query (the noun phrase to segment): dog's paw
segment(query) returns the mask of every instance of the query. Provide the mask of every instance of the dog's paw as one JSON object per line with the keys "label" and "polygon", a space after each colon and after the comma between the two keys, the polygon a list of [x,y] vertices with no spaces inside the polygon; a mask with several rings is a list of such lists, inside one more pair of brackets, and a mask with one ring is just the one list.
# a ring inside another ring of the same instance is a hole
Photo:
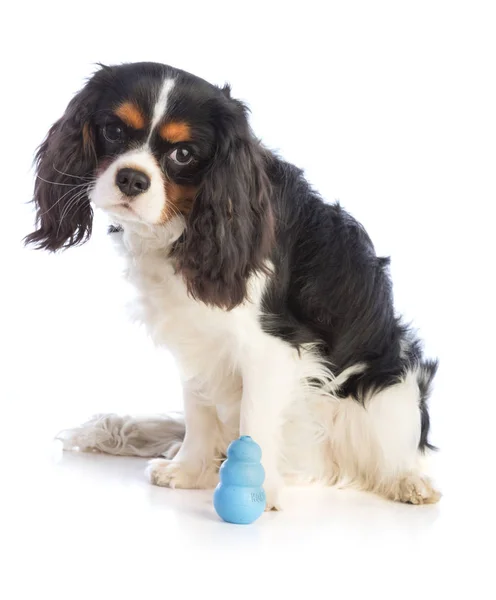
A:
{"label": "dog's paw", "polygon": [[206,469],[202,465],[198,466],[191,464],[174,460],[158,459],[154,459],[149,462],[146,472],[147,477],[152,484],[165,487],[187,489],[206,489],[215,487],[218,481],[218,475],[217,471],[214,467]]}
{"label": "dog's paw", "polygon": [[429,478],[425,476],[416,474],[410,474],[399,479],[397,483],[393,487],[391,494],[392,499],[398,501],[417,505],[422,504],[430,504],[437,503],[441,497],[441,493],[435,489]]}

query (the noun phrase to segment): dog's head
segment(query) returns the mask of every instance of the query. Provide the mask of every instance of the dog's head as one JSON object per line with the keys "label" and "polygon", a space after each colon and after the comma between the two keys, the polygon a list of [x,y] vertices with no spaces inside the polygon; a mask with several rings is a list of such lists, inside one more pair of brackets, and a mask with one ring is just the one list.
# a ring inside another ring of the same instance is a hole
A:
{"label": "dog's head", "polygon": [[26,238],[27,242],[52,251],[82,243],[91,236],[93,205],[105,211],[125,229],[144,224],[153,228],[180,224],[182,233],[173,249],[178,269],[182,272],[192,296],[209,304],[230,308],[240,303],[246,295],[246,280],[252,272],[263,268],[270,249],[273,229],[264,151],[250,130],[244,104],[231,98],[229,87],[219,88],[199,78],[168,66],[152,63],[139,63],[101,68],[72,100],[63,116],[52,127],[37,154],[37,177],[34,194],[37,211],[37,229]]}

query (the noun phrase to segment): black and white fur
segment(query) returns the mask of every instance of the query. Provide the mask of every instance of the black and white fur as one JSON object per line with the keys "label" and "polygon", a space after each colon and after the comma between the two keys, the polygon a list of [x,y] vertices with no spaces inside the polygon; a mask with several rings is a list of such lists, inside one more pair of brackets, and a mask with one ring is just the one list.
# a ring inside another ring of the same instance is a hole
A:
{"label": "black and white fur", "polygon": [[[156,485],[187,488],[214,487],[228,443],[241,434],[251,435],[262,447],[268,508],[280,508],[284,482],[346,482],[395,500],[417,504],[436,502],[440,495],[419,468],[419,459],[430,449],[427,401],[437,363],[423,359],[420,343],[394,312],[387,259],[377,257],[366,231],[337,204],[326,204],[306,181],[301,171],[267,150],[252,134],[243,104],[231,98],[228,88],[220,89],[192,75],[164,65],[143,63],[101,68],[70,104],[65,115],[52,127],[38,154],[38,178],[34,197],[38,210],[38,228],[27,240],[51,251],[85,241],[91,233],[92,206],[105,210],[113,221],[112,236],[127,261],[127,276],[137,289],[139,314],[157,344],[166,346],[176,358],[184,388],[184,422],[165,417],[147,422],[104,414],[65,434],[66,447],[145,456],[167,456],[150,461],[149,479]],[[142,132],[132,131],[115,148],[104,132],[113,108],[124,100],[136,102],[147,123]],[[180,119],[191,125],[193,162],[185,168],[172,163],[174,144],[166,145],[156,134],[162,124]],[[126,198],[116,184],[117,172],[128,167],[145,172],[151,186],[136,197]],[[170,200],[167,184],[194,186],[195,194],[188,209],[162,218]]]}

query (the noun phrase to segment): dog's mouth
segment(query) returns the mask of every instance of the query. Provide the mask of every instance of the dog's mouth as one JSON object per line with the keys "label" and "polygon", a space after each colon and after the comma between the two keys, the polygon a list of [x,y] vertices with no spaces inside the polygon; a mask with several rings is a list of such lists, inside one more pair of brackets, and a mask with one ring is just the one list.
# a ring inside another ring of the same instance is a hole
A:
{"label": "dog's mouth", "polygon": [[101,208],[108,212],[113,213],[118,216],[129,216],[133,215],[135,218],[139,218],[139,215],[129,202],[124,201],[122,202],[113,203]]}

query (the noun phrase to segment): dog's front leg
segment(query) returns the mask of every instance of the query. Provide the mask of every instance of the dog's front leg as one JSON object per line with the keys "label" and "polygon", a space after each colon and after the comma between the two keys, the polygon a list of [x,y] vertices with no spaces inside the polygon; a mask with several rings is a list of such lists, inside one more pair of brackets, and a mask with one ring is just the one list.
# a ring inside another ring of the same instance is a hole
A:
{"label": "dog's front leg", "polygon": [[264,344],[257,348],[252,348],[244,355],[242,367],[243,389],[240,418],[240,434],[250,436],[262,448],[262,462],[265,472],[265,480],[264,487],[266,494],[268,510],[281,508],[281,495],[283,480],[279,470],[279,461],[281,449],[282,420],[284,411],[297,392],[298,381],[296,375],[294,352],[286,343],[267,335]]}
{"label": "dog's front leg", "polygon": [[220,433],[220,428],[215,407],[205,400],[193,383],[185,383],[184,392],[185,437],[177,454],[172,460],[164,459],[155,459],[150,462],[146,473],[154,485],[182,488],[214,488],[218,481],[218,468],[221,453],[225,451]]}

